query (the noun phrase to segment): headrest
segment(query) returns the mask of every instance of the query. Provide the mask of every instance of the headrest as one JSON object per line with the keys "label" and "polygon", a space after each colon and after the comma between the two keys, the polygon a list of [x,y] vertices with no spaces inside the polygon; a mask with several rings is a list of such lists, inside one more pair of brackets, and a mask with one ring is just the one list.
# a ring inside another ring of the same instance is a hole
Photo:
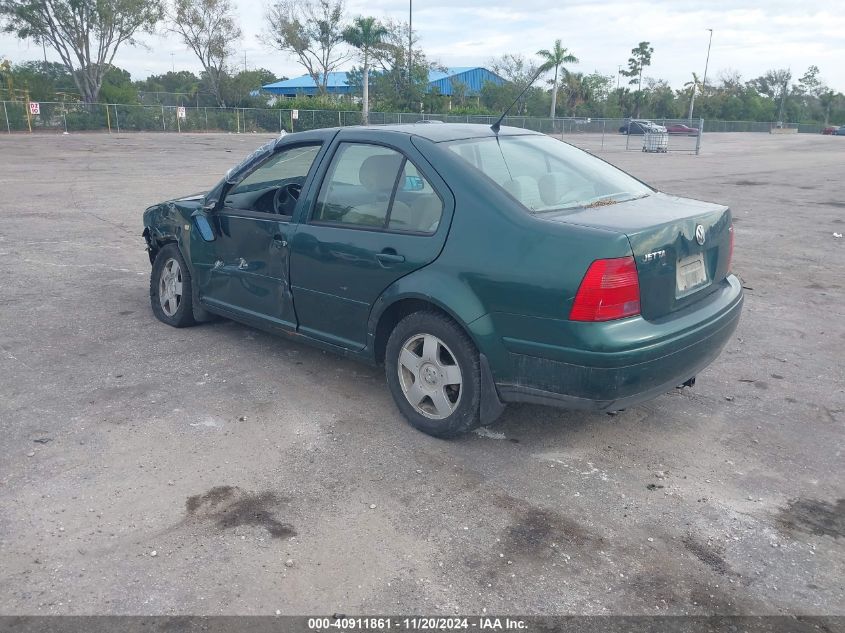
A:
{"label": "headrest", "polygon": [[545,205],[552,205],[560,202],[564,195],[570,187],[567,177],[561,173],[549,173],[541,177],[538,183],[540,198]]}
{"label": "headrest", "polygon": [[385,192],[389,193],[392,189],[395,182],[402,157],[396,154],[390,154],[386,155],[377,155],[368,157],[362,164],[359,171],[359,179],[366,189],[373,192]]}

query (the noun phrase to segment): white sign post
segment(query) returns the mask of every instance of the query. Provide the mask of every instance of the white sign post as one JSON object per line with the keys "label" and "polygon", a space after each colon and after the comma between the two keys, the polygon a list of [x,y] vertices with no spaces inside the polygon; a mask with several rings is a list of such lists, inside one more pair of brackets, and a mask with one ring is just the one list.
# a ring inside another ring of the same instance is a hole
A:
{"label": "white sign post", "polygon": [[294,121],[299,119],[298,118],[299,113],[298,109],[292,109],[290,114],[291,118],[291,132],[295,131],[294,130]]}
{"label": "white sign post", "polygon": [[184,107],[178,107],[177,110],[177,114],[178,118],[182,119],[186,119],[186,108]]}
{"label": "white sign post", "polygon": [[39,115],[40,115],[40,103],[38,102],[30,102],[29,105],[30,115],[34,116]]}

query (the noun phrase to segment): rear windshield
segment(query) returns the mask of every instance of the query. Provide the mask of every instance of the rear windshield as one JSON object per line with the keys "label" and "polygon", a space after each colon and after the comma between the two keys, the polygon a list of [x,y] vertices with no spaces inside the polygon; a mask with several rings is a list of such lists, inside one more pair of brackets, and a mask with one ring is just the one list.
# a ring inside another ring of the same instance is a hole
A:
{"label": "rear windshield", "polygon": [[532,212],[537,213],[606,205],[642,197],[654,191],[647,186],[607,163],[577,148],[547,136],[514,136],[489,137],[448,142],[442,144],[475,167]]}

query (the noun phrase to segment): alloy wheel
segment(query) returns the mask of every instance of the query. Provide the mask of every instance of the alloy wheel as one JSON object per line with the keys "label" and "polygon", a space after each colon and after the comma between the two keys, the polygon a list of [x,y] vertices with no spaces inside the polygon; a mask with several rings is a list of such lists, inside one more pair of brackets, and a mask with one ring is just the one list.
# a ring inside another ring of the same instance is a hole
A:
{"label": "alloy wheel", "polygon": [[444,419],[451,415],[458,406],[461,396],[462,375],[461,370],[454,355],[445,343],[436,336],[429,334],[417,334],[407,339],[401,348],[397,367],[401,389],[405,397],[418,413],[432,419]]}
{"label": "alloy wheel", "polygon": [[159,300],[162,310],[166,316],[173,317],[176,313],[182,301],[182,271],[179,263],[175,258],[170,258],[165,263],[162,269],[159,281]]}

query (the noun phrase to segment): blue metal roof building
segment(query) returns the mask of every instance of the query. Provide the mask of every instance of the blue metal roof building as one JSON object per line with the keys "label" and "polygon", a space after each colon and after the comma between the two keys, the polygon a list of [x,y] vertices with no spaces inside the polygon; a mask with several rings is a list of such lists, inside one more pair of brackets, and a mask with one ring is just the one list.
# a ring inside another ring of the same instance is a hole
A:
{"label": "blue metal roof building", "polygon": [[[316,84],[310,75],[306,74],[299,77],[273,83],[262,86],[262,89],[275,95],[294,96],[302,95],[311,96],[316,95],[319,91]],[[353,88],[347,84],[347,72],[333,72],[328,74],[327,91],[330,94],[352,94]]]}
{"label": "blue metal roof building", "polygon": [[[503,84],[506,80],[485,68],[477,67],[457,67],[447,69],[447,72],[435,71],[430,71],[427,92],[436,89],[443,95],[451,95],[453,91],[453,82],[459,82],[467,85],[467,96],[473,96],[478,95],[485,82],[489,81],[499,85]],[[311,96],[316,95],[319,91],[314,81],[308,74],[295,78],[264,85],[262,89],[272,94],[287,96],[296,96],[300,95]],[[356,88],[347,84],[347,72],[333,72],[328,74],[327,89],[328,94],[344,95],[353,94]]]}
{"label": "blue metal roof building", "polygon": [[428,88],[429,92],[436,88],[440,94],[451,96],[453,92],[453,82],[460,82],[467,86],[467,96],[476,96],[480,93],[484,83],[489,82],[499,85],[506,83],[505,79],[494,73],[482,67],[456,67],[447,69],[448,72],[430,71]]}

